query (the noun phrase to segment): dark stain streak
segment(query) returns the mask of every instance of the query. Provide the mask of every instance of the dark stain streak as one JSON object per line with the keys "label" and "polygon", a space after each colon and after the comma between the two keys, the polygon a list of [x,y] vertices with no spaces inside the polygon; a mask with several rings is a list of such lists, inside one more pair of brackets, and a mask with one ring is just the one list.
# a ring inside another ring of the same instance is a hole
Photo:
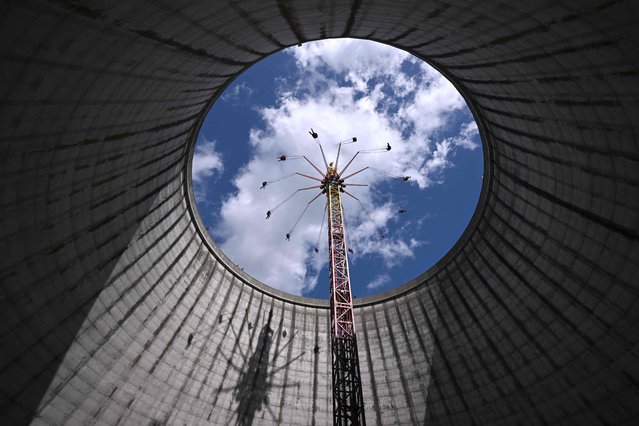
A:
{"label": "dark stain streak", "polygon": [[300,24],[298,19],[290,5],[288,0],[277,0],[278,6],[281,15],[287,22],[291,30],[295,35],[299,43],[306,41],[306,37],[304,35],[302,31],[302,27]]}
{"label": "dark stain streak", "polygon": [[475,96],[496,101],[517,102],[528,104],[532,104],[539,103],[539,101],[534,99],[527,98],[521,97],[509,96],[491,95],[479,92],[473,91],[468,91]]}
{"label": "dark stain streak", "polygon": [[577,46],[566,47],[543,53],[524,56],[503,61],[494,61],[476,64],[460,65],[452,65],[448,66],[448,69],[460,70],[493,67],[507,64],[531,62],[543,59],[551,58],[555,56],[572,53],[577,53],[585,51],[598,49],[615,45],[615,42],[611,40],[604,40]]}
{"label": "dark stain streak", "polygon": [[104,198],[104,199],[89,206],[89,209],[92,210],[113,200],[124,194],[127,190],[122,190],[118,192],[109,197]]}
{"label": "dark stain streak", "polygon": [[472,91],[468,91],[475,96],[496,101],[517,102],[528,104],[545,104],[550,105],[578,107],[581,106],[616,107],[622,106],[622,102],[608,99],[562,99],[559,98],[555,99],[534,99],[518,97],[511,97],[495,95],[490,95],[483,93]]}
{"label": "dark stain streak", "polygon": [[[441,353],[441,358],[448,376],[452,379],[451,382],[456,393],[460,398],[465,410],[469,411],[469,405],[466,399],[466,395],[460,387],[462,382],[459,377],[460,373],[459,371],[455,369],[451,362],[445,355],[446,351],[442,340],[446,341],[442,333],[436,333],[436,329],[429,315],[431,315],[437,318],[441,318],[442,313],[440,307],[435,303],[432,305],[434,309],[428,313],[426,311],[421,297],[417,296],[420,302],[424,315],[426,321],[427,327],[431,334],[436,347]],[[441,324],[448,334],[452,335],[446,322],[442,322]],[[428,293],[433,300],[437,300],[430,289],[429,289]]]}
{"label": "dark stain streak", "polygon": [[523,83],[530,83],[530,80],[519,80],[515,79],[509,80],[483,80],[464,78],[458,78],[457,80],[460,82],[477,85],[503,85]]}
{"label": "dark stain streak", "polygon": [[418,44],[406,47],[409,49],[416,49],[427,46],[431,44],[435,43],[444,39],[446,38],[443,36],[438,36],[431,40]]}
{"label": "dark stain streak", "polygon": [[[391,347],[393,355],[397,361],[398,369],[397,369],[400,379],[404,396],[412,424],[419,424],[416,417],[414,404],[412,394],[408,382],[404,373],[406,367],[402,362],[400,354],[400,350],[398,347],[397,339],[395,337],[396,333],[392,331],[388,333],[390,339]],[[390,318],[388,311],[388,305],[383,306],[383,313],[386,327],[391,331],[393,323]],[[407,345],[409,349],[411,345]]]}
{"label": "dark stain streak", "polygon": [[621,0],[611,0],[596,7],[595,9],[596,11],[600,11],[607,8],[620,3],[623,1]]}
{"label": "dark stain streak", "polygon": [[253,17],[247,12],[239,6],[238,1],[230,0],[229,5],[240,17],[256,31],[265,38],[272,42],[275,45],[280,48],[287,47],[278,40],[270,33],[261,28],[261,21]]}
{"label": "dark stain streak", "polygon": [[158,68],[159,71],[163,71],[171,75],[180,74],[182,74],[182,71],[176,68],[168,67],[162,67]]}
{"label": "dark stain streak", "polygon": [[548,76],[529,79],[495,80],[482,80],[466,78],[461,77],[457,79],[459,82],[478,85],[503,85],[524,83],[529,84],[536,82],[542,84],[548,84],[561,83],[570,81],[579,82],[585,81],[590,77],[599,80],[606,80],[610,77],[619,76],[625,76],[632,77],[639,76],[639,70],[625,70],[623,71],[616,71],[609,74],[593,74],[592,76],[586,75],[581,76],[575,75],[562,75]]}
{"label": "dark stain streak", "polygon": [[96,9],[92,9],[86,6],[74,1],[67,0],[57,1],[62,5],[68,10],[91,19],[96,19],[105,20],[105,17],[101,10]]}
{"label": "dark stain streak", "polygon": [[152,149],[156,147],[172,141],[177,139],[181,137],[185,137],[189,135],[190,134],[190,130],[186,130],[175,135],[161,140],[150,145],[145,146],[139,149],[138,152],[143,152],[147,150]]}
{"label": "dark stain streak", "polygon": [[[635,186],[639,185],[639,179],[623,178],[613,174],[607,174],[596,168],[592,168],[557,156],[553,156],[535,151],[526,147],[524,144],[519,144],[513,143],[509,140],[495,136],[494,135],[495,140],[499,143],[494,146],[507,158],[510,158],[500,149],[502,146],[507,147],[513,151],[520,151],[528,155],[541,158],[549,163],[555,163],[568,168],[576,168],[586,174],[597,176],[607,179],[618,181],[622,181],[630,186]],[[572,146],[565,145],[566,148],[574,150],[579,150]],[[517,161],[513,159],[510,161]]]}
{"label": "dark stain streak", "polygon": [[54,254],[63,248],[66,244],[67,243],[62,243],[57,245],[56,245],[50,248],[49,253],[50,254]]}
{"label": "dark stain streak", "polygon": [[[153,288],[149,288],[145,293],[141,295],[140,299],[136,301],[129,311],[118,322],[118,326],[121,326],[133,313],[135,309],[143,303],[149,295],[153,293]],[[112,308],[119,301],[126,297],[139,282],[141,277],[136,280],[119,294],[119,298],[108,308]],[[148,350],[154,339],[152,338],[145,342],[143,348],[143,352]],[[111,329],[102,340],[107,341],[115,333],[116,329]],[[141,358],[142,352],[140,352],[134,359],[131,367],[135,366]],[[169,270],[173,268],[181,256],[177,256],[176,258],[169,267]],[[147,316],[142,323],[146,323],[149,317],[151,316],[155,309],[154,308]],[[162,253],[161,257],[164,257],[171,250],[170,249]],[[89,358],[83,361],[83,365],[86,365],[86,363]],[[194,258],[189,261],[190,266],[193,262]],[[153,336],[157,336],[158,331],[157,329]],[[126,268],[122,273],[126,272],[130,268]],[[181,251],[180,255],[184,254],[185,250]],[[175,241],[171,246],[172,248],[175,244]]]}
{"label": "dark stain streak", "polygon": [[[377,32],[376,30],[375,30],[368,34],[363,37],[364,39],[375,40],[375,36]],[[378,41],[382,42],[381,40]]]}
{"label": "dark stain streak", "polygon": [[445,4],[440,7],[436,9],[427,15],[426,16],[427,19],[433,19],[439,16],[449,8],[450,8],[450,5]]}
{"label": "dark stain streak", "polygon": [[478,21],[479,23],[479,18],[477,17],[475,17],[465,23],[461,25],[461,28],[468,28],[474,26]]}
{"label": "dark stain streak", "polygon": [[488,43],[488,46],[498,45],[510,42],[532,34],[547,32],[550,30],[548,26],[544,25],[541,25],[507,36],[500,37],[495,39],[491,42]]}
{"label": "dark stain streak", "polygon": [[536,81],[543,84],[559,82],[573,81],[577,81],[581,80],[579,77],[570,75],[561,75],[559,76],[553,76],[537,78]]}
{"label": "dark stain streak", "polygon": [[[460,314],[460,310],[454,307],[462,305],[469,310],[470,307],[465,299],[464,295],[459,288],[459,283],[452,279],[450,273],[447,269],[443,274],[452,285],[449,288],[457,292],[458,296],[462,302],[453,299],[453,295],[443,292],[441,294],[442,306],[448,305],[446,310],[450,311],[458,324],[464,324],[464,318],[470,316],[473,320],[472,324],[480,327],[482,332],[486,332],[485,336],[490,336],[490,332],[485,329],[481,321],[477,322],[477,318],[471,308],[467,315],[463,313]],[[477,348],[476,344],[470,343],[467,347],[472,353],[475,360],[479,360],[482,369],[487,372],[490,381],[494,383],[499,382],[490,366],[484,358],[485,352]],[[506,359],[489,338],[486,338],[495,354],[500,360],[502,366],[514,377],[513,382],[517,387],[519,391],[523,391],[524,387]],[[461,328],[464,337],[467,342],[474,342],[472,335],[468,332],[470,327],[465,326]],[[496,387],[500,398],[506,398],[508,394],[501,386]],[[521,327],[525,327],[525,323],[516,317],[512,319]],[[539,354],[530,355],[538,358]],[[471,370],[465,362],[467,370]],[[476,382],[474,386],[479,387]],[[457,262],[457,258],[453,261]]]}
{"label": "dark stain streak", "polygon": [[136,188],[142,187],[148,183],[149,182],[155,179],[166,172],[171,170],[182,162],[184,160],[180,157],[175,161],[170,164],[137,184],[136,183]]}
{"label": "dark stain streak", "polygon": [[208,73],[201,73],[196,75],[196,77],[203,78],[222,78],[226,79],[229,78],[233,78],[237,75],[235,73],[233,74],[228,74]]}
{"label": "dark stain streak", "polygon": [[498,128],[508,133],[529,139],[535,141],[535,140],[552,144],[559,143],[557,144],[565,145],[583,152],[591,153],[595,153],[607,156],[611,155],[629,158],[629,159],[639,162],[639,156],[635,155],[628,151],[621,151],[610,148],[600,148],[594,145],[590,146],[579,144],[566,140],[560,140],[553,138],[544,136],[539,134],[527,133],[495,122],[491,122],[490,127]]}
{"label": "dark stain streak", "polygon": [[553,104],[563,106],[590,106],[613,107],[619,107],[623,104],[619,101],[611,100],[605,100],[601,99],[595,100],[590,99],[580,100],[556,99],[551,100],[542,102],[544,103]]}
{"label": "dark stain streak", "polygon": [[141,164],[138,166],[136,166],[136,170],[139,170],[144,168],[163,159],[171,156],[174,154],[184,150],[184,146],[180,145],[178,145],[178,146],[160,156],[154,158]]}
{"label": "dark stain streak", "polygon": [[[170,216],[177,210],[180,205],[177,201],[172,207],[168,208],[166,212],[154,223],[146,229],[139,234],[137,238],[138,241],[142,239],[156,228],[160,224]],[[181,257],[176,257],[177,260]],[[170,195],[176,195],[174,193]]]}
{"label": "dark stain streak", "polygon": [[130,72],[124,72],[111,69],[106,69],[103,67],[84,65],[75,62],[71,63],[26,56],[22,54],[4,53],[0,53],[0,59],[4,61],[13,61],[18,63],[43,66],[49,68],[60,69],[75,72],[86,72],[96,74],[102,76],[114,76],[139,79],[146,81],[154,81],[193,84],[192,79],[178,79],[162,77],[157,77],[151,74],[142,74]]}
{"label": "dark stain streak", "polygon": [[417,30],[417,28],[413,27],[412,27],[395,37],[390,39],[386,40],[386,43],[394,43],[408,36]]}
{"label": "dark stain streak", "polygon": [[[153,374],[158,365],[162,362],[166,354],[173,345],[175,340],[179,334],[180,329],[191,314],[197,303],[193,303],[184,317],[177,330],[175,330],[168,342],[163,349],[161,353],[149,370],[149,374]],[[205,266],[204,262],[198,269],[194,277],[186,286],[179,297],[176,306],[180,305],[185,297],[195,286],[197,279],[201,276]],[[167,315],[162,321],[158,327],[153,333],[153,339],[156,339],[159,333],[164,329],[167,322],[171,319],[172,315]],[[202,286],[196,297],[195,301],[200,299],[206,288],[206,286]],[[190,260],[195,260],[195,257]]]}
{"label": "dark stain streak", "polygon": [[183,90],[183,93],[197,93],[208,92],[210,93],[214,91],[219,88],[219,86],[215,86],[210,88],[196,89],[189,89]]}
{"label": "dark stain streak", "polygon": [[193,19],[185,13],[184,13],[182,8],[171,7],[170,4],[175,2],[155,0],[154,3],[166,11],[172,16],[186,23],[191,27],[196,28],[201,31],[210,35],[216,39],[232,46],[238,49],[261,57],[267,53],[258,51],[249,46],[236,43],[227,35],[217,32],[212,31],[210,26],[202,25],[200,21]]}
{"label": "dark stain streak", "polygon": [[353,28],[355,21],[357,15],[361,6],[362,0],[354,0],[351,7],[351,12],[347,21],[346,26],[341,36],[345,37],[349,36]]}
{"label": "dark stain streak", "polygon": [[167,108],[167,111],[174,111],[188,109],[199,106],[204,104],[208,104],[210,99],[206,99],[205,101],[198,102],[194,104],[175,106],[174,106]]}
{"label": "dark stain streak", "polygon": [[[126,211],[131,209],[141,204],[147,200],[157,195],[156,191],[152,190],[135,201],[124,206],[118,210],[114,212],[114,214],[106,217],[106,218],[99,221],[86,228],[86,232],[92,232],[106,225],[110,222],[117,218]],[[178,193],[180,189],[176,189],[171,195],[172,196]],[[163,206],[160,203],[159,206]]]}
{"label": "dark stain streak", "polygon": [[123,139],[132,136],[136,134],[136,132],[122,132],[124,133],[113,134],[106,137],[104,139],[105,142]]}
{"label": "dark stain streak", "polygon": [[174,121],[166,124],[157,126],[149,129],[144,130],[137,133],[154,132],[170,128],[175,127],[179,125],[187,123],[196,119],[199,117],[199,113],[187,117],[183,119]]}
{"label": "dark stain streak", "polygon": [[[608,330],[613,324],[603,319],[593,307],[583,303],[557,281],[556,276],[550,276],[545,269],[539,266],[539,263],[531,262],[529,258],[521,257],[525,265],[517,265],[510,262],[503,256],[503,252],[498,252],[493,241],[486,240],[485,244],[495,256],[513,275],[517,279],[514,281],[524,284],[528,290],[548,307],[557,319],[570,329],[571,333],[583,342],[588,347],[593,349],[594,358],[603,365],[609,365],[614,363],[613,358],[607,353],[596,346],[593,338],[582,330],[579,324],[566,315],[565,310],[557,306],[561,296],[573,306],[579,307],[585,315]],[[540,288],[532,285],[525,281],[520,268],[529,268],[535,271],[542,279],[544,283],[549,283],[556,292],[552,298]],[[504,233],[496,229],[494,225],[489,224],[490,231],[499,238],[513,252],[517,250],[510,239],[504,237]],[[547,258],[540,246],[534,242],[530,241],[532,247],[542,256]],[[591,294],[597,298],[601,298],[603,293],[591,287]],[[512,224],[507,224],[513,233],[519,234],[519,238],[525,238]],[[624,344],[629,344],[626,339],[611,330],[613,337],[622,340]],[[567,276],[571,272],[564,266],[559,266]],[[527,341],[535,341],[532,334],[527,334]],[[480,257],[484,257],[489,254],[478,253]],[[573,388],[575,383],[567,383]],[[497,240],[496,243],[502,244]]]}
{"label": "dark stain streak", "polygon": [[446,58],[452,57],[465,54],[470,53],[479,49],[482,48],[486,47],[486,45],[482,45],[482,46],[471,47],[457,50],[456,51],[439,54],[429,55],[429,58],[433,59],[437,59]]}
{"label": "dark stain streak", "polygon": [[541,123],[545,122],[545,120],[535,116],[526,115],[518,113],[514,113],[510,111],[504,111],[489,107],[484,107],[485,110],[489,112],[494,114],[508,117],[512,119],[517,119],[537,123]]}
{"label": "dark stain streak", "polygon": [[241,66],[245,66],[249,63],[221,57],[212,54],[201,48],[195,48],[189,45],[181,43],[175,40],[163,37],[155,32],[150,30],[132,30],[137,34],[148,39],[186,52],[198,56],[207,58],[226,65]]}
{"label": "dark stain streak", "polygon": [[111,181],[113,181],[120,177],[124,175],[124,173],[117,173],[106,178],[93,182],[91,186],[94,188],[105,184]]}
{"label": "dark stain streak", "polygon": [[611,75],[628,76],[632,76],[634,77],[639,76],[639,69],[632,69],[630,70],[620,71],[611,73]]}
{"label": "dark stain streak", "polygon": [[[620,0],[613,0],[599,6],[592,10],[581,15],[575,14],[569,14],[557,20],[552,21],[547,24],[542,24],[514,34],[497,38],[491,41],[472,48],[463,49],[438,55],[430,56],[432,58],[441,58],[452,57],[472,52],[479,49],[495,46],[513,41],[533,34],[546,32],[550,31],[550,26],[558,24],[563,24],[583,18],[601,10],[612,6],[620,2]],[[445,6],[427,15],[427,18],[433,18],[441,14],[449,6]],[[478,21],[478,17],[473,19],[461,25],[462,28],[470,27]],[[412,49],[422,47],[433,42],[427,42],[427,43],[409,47]],[[482,65],[483,66],[491,66],[501,64],[498,62]],[[586,45],[575,49],[577,50],[591,47]],[[449,68],[463,69],[463,66],[453,66]],[[468,66],[465,68],[475,68],[475,66]],[[539,55],[542,57],[547,55]]]}
{"label": "dark stain streak", "polygon": [[549,31],[548,27],[544,25],[541,25],[510,35],[497,38],[489,42],[477,46],[437,55],[430,55],[430,58],[444,58],[457,56],[463,54],[470,53],[481,49],[488,48],[514,41],[534,33],[545,32]]}
{"label": "dark stain streak", "polygon": [[579,18],[580,16],[576,14],[569,14],[571,15],[567,15],[560,19],[561,24],[562,23],[565,23],[573,21]]}
{"label": "dark stain streak", "polygon": [[[100,142],[107,142],[116,140],[120,140],[125,138],[142,134],[149,132],[155,132],[190,122],[199,116],[199,113],[180,120],[135,132],[125,132],[106,136],[103,140],[95,139],[84,139],[83,141],[70,144],[58,144],[53,147],[57,150],[60,150],[79,147],[83,145],[89,145]],[[150,146],[147,146],[140,150],[141,151],[166,142],[176,138],[182,135],[186,135],[190,131],[186,131]]]}

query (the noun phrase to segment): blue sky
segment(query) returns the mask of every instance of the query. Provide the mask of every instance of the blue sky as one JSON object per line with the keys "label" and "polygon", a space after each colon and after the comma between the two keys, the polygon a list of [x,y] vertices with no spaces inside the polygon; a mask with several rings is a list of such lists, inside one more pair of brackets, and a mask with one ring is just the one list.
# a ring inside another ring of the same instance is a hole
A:
{"label": "blue sky", "polygon": [[[350,189],[367,210],[348,197],[343,198],[347,232],[352,290],[356,298],[397,287],[417,276],[436,263],[452,247],[470,221],[479,197],[483,172],[481,143],[473,118],[460,95],[446,79],[422,61],[392,47],[368,41],[341,39],[307,43],[269,56],[245,72],[227,88],[208,113],[197,141],[192,174],[199,213],[214,240],[237,265],[264,283],[290,293],[321,298],[329,298],[326,225],[320,230],[325,202],[324,196],[312,203],[287,242],[285,237],[317,190],[299,192],[265,220],[266,213],[298,189],[317,183],[296,175],[261,188],[261,181],[272,181],[296,172],[315,174],[311,166],[302,159],[277,162],[278,155],[307,155],[317,166],[323,164],[319,149],[307,131],[314,128],[330,161],[336,154],[339,142],[356,136],[359,142],[343,146],[339,162],[344,165],[357,151],[381,148],[390,142],[391,151],[360,154],[348,170],[352,172],[367,166],[394,176],[412,176],[408,182],[368,170],[349,180],[370,185]],[[381,228],[386,238],[380,239],[376,228]],[[319,237],[319,253],[314,252]]]}

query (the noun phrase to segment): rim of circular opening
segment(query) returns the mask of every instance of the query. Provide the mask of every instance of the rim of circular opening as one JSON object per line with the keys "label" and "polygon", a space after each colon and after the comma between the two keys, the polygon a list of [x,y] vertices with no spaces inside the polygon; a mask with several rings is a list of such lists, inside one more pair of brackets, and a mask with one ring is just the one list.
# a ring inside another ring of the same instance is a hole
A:
{"label": "rim of circular opening", "polygon": [[[380,303],[397,298],[428,284],[428,280],[440,271],[461,252],[473,233],[487,206],[487,201],[493,179],[492,160],[492,149],[480,110],[466,95],[454,79],[442,68],[414,52],[392,44],[380,41],[360,38],[359,40],[372,41],[390,46],[404,51],[423,61],[440,73],[451,83],[466,103],[478,128],[483,154],[483,176],[479,199],[469,222],[462,234],[451,248],[435,264],[413,279],[392,289],[368,296],[353,299],[353,307],[361,307]],[[329,299],[321,299],[295,295],[277,289],[255,278],[238,267],[219,247],[213,240],[200,217],[195,198],[192,180],[192,163],[197,139],[204,121],[213,105],[225,90],[242,74],[261,60],[278,52],[295,46],[291,45],[274,51],[245,67],[221,86],[202,111],[188,137],[188,147],[185,159],[183,182],[185,188],[187,208],[194,222],[197,231],[212,254],[236,280],[279,300],[304,306],[329,309]],[[324,40],[319,39],[306,42]]]}

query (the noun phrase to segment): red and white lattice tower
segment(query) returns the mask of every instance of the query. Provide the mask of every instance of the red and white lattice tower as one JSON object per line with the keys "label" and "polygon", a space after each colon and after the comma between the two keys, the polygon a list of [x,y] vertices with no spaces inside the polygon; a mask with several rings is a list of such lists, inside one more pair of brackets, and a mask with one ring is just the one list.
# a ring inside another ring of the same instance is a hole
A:
{"label": "red and white lattice tower", "polygon": [[344,184],[333,167],[329,166],[324,180],[326,188],[328,211],[328,243],[331,292],[330,296],[332,345],[332,371],[334,425],[365,425],[365,419],[356,336],[355,330],[345,231],[341,195]]}
{"label": "red and white lattice tower", "polygon": [[[343,169],[339,173],[337,168],[342,145],[358,142],[356,137],[339,143],[335,163],[328,163],[317,133],[311,129],[310,133],[320,149],[326,172],[322,170],[304,155],[281,155],[277,157],[278,161],[284,161],[296,159],[303,159],[309,163],[321,178],[298,172],[274,180],[262,182],[262,190],[271,184],[296,175],[318,181],[319,184],[298,189],[287,198],[266,213],[266,219],[270,218],[272,214],[294,196],[302,191],[317,189],[321,191],[309,201],[285,237],[289,240],[300,220],[311,204],[323,194],[327,195],[329,265],[330,285],[332,372],[334,425],[365,425],[365,417],[353,309],[344,219],[341,194],[345,194],[356,200],[360,207],[374,224],[375,222],[359,199],[345,189],[349,187],[364,187],[368,184],[351,183],[348,179],[367,170],[375,171],[387,177],[398,178],[405,182],[409,180],[410,176],[395,176],[385,171],[366,166],[346,176],[342,176],[360,153],[370,153],[387,152],[391,150],[389,142],[383,147],[357,151]],[[379,228],[375,225],[380,236],[384,238]],[[316,245],[315,251],[320,252]]]}

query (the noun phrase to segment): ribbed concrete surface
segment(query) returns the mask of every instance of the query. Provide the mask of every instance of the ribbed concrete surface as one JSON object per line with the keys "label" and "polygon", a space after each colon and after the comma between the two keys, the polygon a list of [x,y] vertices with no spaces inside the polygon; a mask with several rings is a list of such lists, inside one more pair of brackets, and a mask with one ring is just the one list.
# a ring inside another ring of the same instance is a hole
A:
{"label": "ribbed concrete surface", "polygon": [[366,38],[399,46],[429,61],[450,77],[467,99],[482,129],[488,161],[481,207],[463,240],[437,267],[399,291],[360,301],[357,315],[368,424],[636,424],[639,413],[639,141],[639,12],[636,1],[519,2],[482,0],[414,1],[124,1],[25,0],[0,4],[0,98],[1,254],[0,388],[1,419],[6,424],[288,424],[328,424],[331,416],[327,303],[288,296],[267,289],[227,265],[198,228],[188,201],[187,169],[191,137],[210,103],[241,70],[276,50],[308,40],[342,36]]}

